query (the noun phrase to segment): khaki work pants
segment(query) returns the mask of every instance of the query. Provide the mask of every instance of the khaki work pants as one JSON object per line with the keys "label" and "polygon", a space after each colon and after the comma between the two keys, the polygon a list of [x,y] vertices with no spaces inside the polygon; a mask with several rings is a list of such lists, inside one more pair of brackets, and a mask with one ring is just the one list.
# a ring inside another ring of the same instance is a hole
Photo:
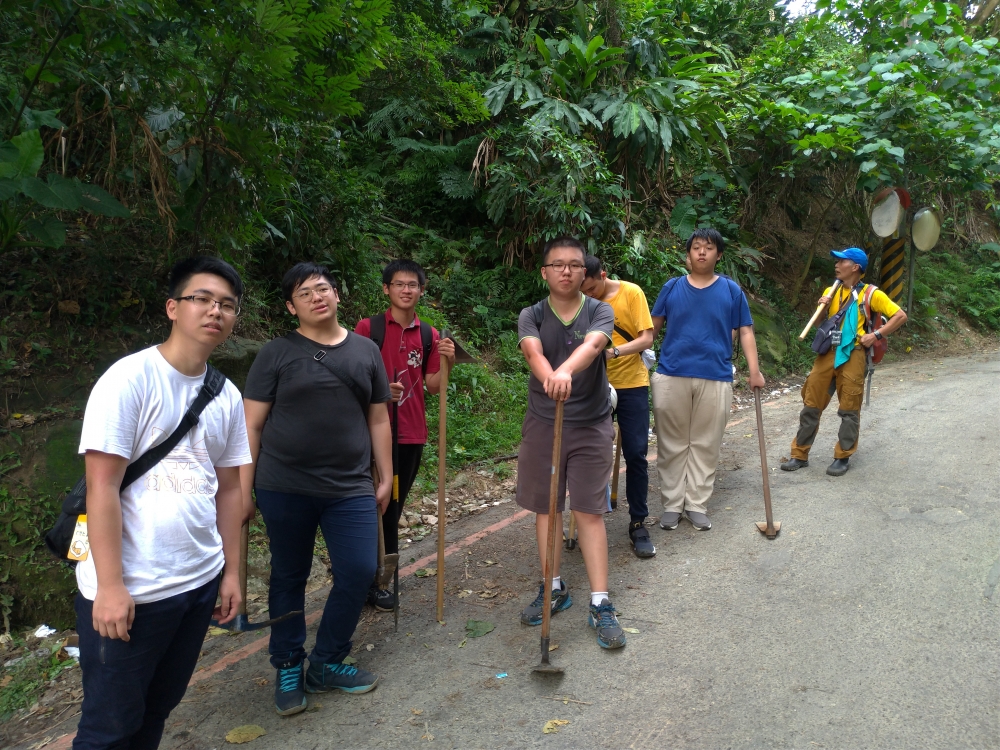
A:
{"label": "khaki work pants", "polygon": [[657,466],[664,512],[681,512],[685,510],[706,513],[707,503],[713,491],[721,444],[732,402],[732,383],[694,378],[668,376],[655,372],[650,376],[657,441]]}
{"label": "khaki work pants", "polygon": [[835,350],[831,348],[829,352],[818,356],[801,390],[804,407],[801,412],[799,429],[791,445],[791,457],[805,461],[818,431],[821,415],[831,400],[833,393],[837,394],[839,402],[838,414],[841,419],[839,438],[834,451],[834,459],[848,458],[857,450],[860,427],[860,410],[862,405],[866,364],[866,351],[861,347],[855,347],[848,361],[834,369]]}

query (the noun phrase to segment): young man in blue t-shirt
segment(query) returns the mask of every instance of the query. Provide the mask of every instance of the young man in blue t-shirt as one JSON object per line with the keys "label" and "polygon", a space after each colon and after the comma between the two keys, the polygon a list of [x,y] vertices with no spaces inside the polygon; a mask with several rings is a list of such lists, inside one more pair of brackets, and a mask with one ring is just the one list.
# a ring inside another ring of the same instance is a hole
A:
{"label": "young man in blue t-shirt", "polygon": [[732,335],[737,329],[750,373],[750,388],[765,386],[758,365],[757,350],[747,298],[736,283],[715,273],[715,267],[724,250],[724,240],[717,230],[705,228],[696,230],[687,241],[688,276],[671,279],[663,286],[652,310],[654,341],[666,322],[658,367],[650,378],[657,438],[657,465],[664,508],[659,525],[664,529],[676,529],[683,513],[697,530],[711,529],[706,504],[712,493],[721,443],[732,401]]}

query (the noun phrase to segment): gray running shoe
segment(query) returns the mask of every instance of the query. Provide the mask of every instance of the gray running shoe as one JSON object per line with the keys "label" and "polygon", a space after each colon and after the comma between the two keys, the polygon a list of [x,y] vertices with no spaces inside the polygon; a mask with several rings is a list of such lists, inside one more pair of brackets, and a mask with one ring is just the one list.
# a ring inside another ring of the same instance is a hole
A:
{"label": "gray running shoe", "polygon": [[677,528],[682,514],[678,512],[664,512],[661,516],[659,522],[660,528],[666,530],[673,530]]}
{"label": "gray running shoe", "polygon": [[607,649],[623,648],[626,644],[626,638],[615,613],[615,609],[608,599],[604,598],[599,606],[591,604],[588,621],[590,626],[597,630],[597,641],[600,647]]}
{"label": "gray running shoe", "polygon": [[[540,584],[538,594],[534,601],[523,610],[520,620],[523,624],[533,626],[542,624],[542,617],[544,601],[544,582]],[[551,598],[551,614],[555,613],[569,608],[573,604],[565,581],[560,581],[561,591],[553,591]]]}
{"label": "gray running shoe", "polygon": [[711,529],[712,525],[707,514],[694,511],[686,511],[685,515],[694,528],[698,530],[707,530]]}
{"label": "gray running shoe", "polygon": [[305,689],[307,693],[319,693],[340,690],[350,693],[365,693],[375,688],[379,678],[375,675],[357,666],[341,663],[311,664],[306,672]]}

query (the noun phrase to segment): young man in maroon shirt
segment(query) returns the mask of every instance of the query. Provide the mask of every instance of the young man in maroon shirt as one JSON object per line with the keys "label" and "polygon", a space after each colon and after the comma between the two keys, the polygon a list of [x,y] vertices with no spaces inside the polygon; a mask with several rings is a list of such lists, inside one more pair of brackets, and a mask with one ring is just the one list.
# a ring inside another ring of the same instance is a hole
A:
{"label": "young man in maroon shirt", "polygon": [[[409,259],[395,259],[383,269],[383,292],[388,296],[390,305],[384,315],[359,321],[354,333],[371,338],[379,344],[384,365],[390,380],[392,399],[388,409],[392,420],[395,405],[398,411],[398,425],[394,424],[398,439],[397,465],[393,469],[399,480],[399,501],[392,501],[382,518],[386,554],[398,553],[398,522],[409,491],[418,471],[424,445],[428,436],[424,395],[424,386],[431,395],[440,391],[440,356],[444,354],[454,366],[455,358],[454,343],[448,339],[440,339],[438,331],[428,324],[420,321],[414,310],[426,284],[426,275],[420,265]],[[367,601],[381,611],[393,611],[395,603],[394,594],[373,584]]]}

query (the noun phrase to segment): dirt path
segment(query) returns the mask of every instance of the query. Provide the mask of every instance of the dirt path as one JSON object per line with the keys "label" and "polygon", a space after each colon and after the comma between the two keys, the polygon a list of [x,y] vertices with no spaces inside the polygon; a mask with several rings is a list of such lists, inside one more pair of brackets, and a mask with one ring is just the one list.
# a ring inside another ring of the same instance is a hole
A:
{"label": "dirt path", "polygon": [[[625,504],[608,517],[613,598],[630,633],[627,649],[602,653],[586,623],[587,585],[579,552],[564,553],[563,575],[574,595],[574,606],[553,620],[553,660],[567,669],[563,678],[540,678],[529,672],[538,657],[538,630],[519,625],[518,614],[537,587],[532,517],[520,517],[459,549],[447,559],[446,624],[434,622],[435,578],[403,577],[400,631],[393,633],[391,616],[366,611],[355,637],[355,658],[383,677],[377,690],[362,696],[312,696],[308,712],[285,720],[273,713],[273,673],[258,634],[210,637],[187,698],[169,720],[163,749],[219,749],[229,728],[257,723],[268,732],[252,743],[256,750],[299,748],[491,748],[498,747],[719,748],[998,747],[1000,733],[997,702],[1000,680],[998,518],[998,354],[992,353],[885,366],[878,371],[872,407],[863,411],[860,450],[843,479],[825,476],[836,431],[833,406],[823,422],[810,468],[793,474],[771,471],[775,516],[784,523],[779,538],[768,542],[752,525],[763,518],[756,430],[752,409],[737,411],[727,427],[720,475],[710,508],[714,529],[697,533],[685,522],[674,532],[651,529],[658,557],[641,562],[629,551]],[[794,389],[765,405],[769,465],[776,470],[795,430],[800,402]],[[507,503],[451,526],[451,543],[510,518],[518,508]],[[481,638],[467,638],[463,628],[469,619],[491,621],[496,629]],[[434,549],[430,537],[406,551],[415,561]],[[50,748],[69,746],[57,737],[74,726],[52,727]],[[554,718],[569,721],[555,734],[542,734],[543,725]],[[649,504],[655,517],[659,506],[655,478]],[[309,608],[318,609],[325,593],[314,593]]]}

